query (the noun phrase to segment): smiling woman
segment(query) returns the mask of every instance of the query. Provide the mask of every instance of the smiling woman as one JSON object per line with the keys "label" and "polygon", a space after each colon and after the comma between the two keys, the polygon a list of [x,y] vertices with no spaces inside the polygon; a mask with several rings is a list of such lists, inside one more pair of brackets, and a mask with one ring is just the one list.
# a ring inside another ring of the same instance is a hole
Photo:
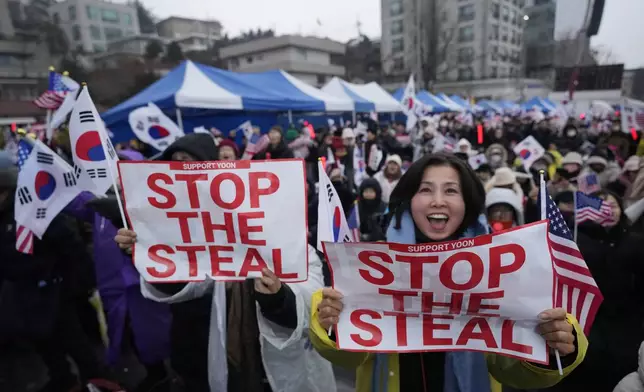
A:
{"label": "smiling woman", "polygon": [[391,196],[389,208],[394,217],[394,227],[399,230],[402,215],[406,212],[410,212],[416,227],[417,242],[442,241],[459,238],[467,228],[475,224],[484,208],[485,192],[481,183],[474,172],[467,163],[453,155],[441,154],[432,154],[424,157],[413,164],[401,179]]}

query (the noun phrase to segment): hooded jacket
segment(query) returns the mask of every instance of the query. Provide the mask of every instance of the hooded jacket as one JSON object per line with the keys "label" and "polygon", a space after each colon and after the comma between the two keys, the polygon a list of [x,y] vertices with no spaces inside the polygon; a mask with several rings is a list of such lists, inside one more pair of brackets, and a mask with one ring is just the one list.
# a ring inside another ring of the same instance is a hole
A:
{"label": "hooded jacket", "polygon": [[501,188],[493,188],[487,192],[485,204],[486,209],[498,204],[506,204],[512,207],[515,213],[516,219],[516,225],[520,226],[524,224],[524,216],[522,200],[513,190]]}
{"label": "hooded jacket", "polygon": [[623,378],[613,391],[614,392],[644,392],[644,343],[642,343],[639,349],[638,362],[638,366],[637,370]]}
{"label": "hooded jacket", "polygon": [[172,160],[172,155],[176,152],[182,151],[188,153],[194,157],[199,161],[209,161],[218,159],[218,149],[214,138],[208,134],[202,133],[191,133],[179,138],[166,149],[160,156],[160,160],[164,161],[168,161]]}

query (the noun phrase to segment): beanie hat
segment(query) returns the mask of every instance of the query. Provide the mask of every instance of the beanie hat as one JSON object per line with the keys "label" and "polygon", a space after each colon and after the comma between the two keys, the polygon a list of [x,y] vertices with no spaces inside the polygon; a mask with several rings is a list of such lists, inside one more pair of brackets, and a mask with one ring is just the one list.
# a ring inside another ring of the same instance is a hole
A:
{"label": "beanie hat", "polygon": [[640,166],[640,157],[633,155],[628,158],[624,164],[623,171],[638,171]]}
{"label": "beanie hat", "polygon": [[514,172],[510,168],[504,167],[499,167],[495,172],[491,180],[492,185],[497,187],[500,186],[508,186],[516,183],[516,177]]}
{"label": "beanie hat", "polygon": [[582,155],[578,153],[573,151],[566,154],[563,159],[561,163],[562,165],[569,164],[577,164],[581,166],[583,165],[583,160]]}
{"label": "beanie hat", "polygon": [[353,130],[350,128],[344,128],[342,132],[342,139],[355,139],[355,135]]}
{"label": "beanie hat", "polygon": [[290,128],[289,128],[284,136],[285,140],[288,142],[290,142],[296,139],[300,134],[296,129]]}
{"label": "beanie hat", "polygon": [[236,158],[237,157],[239,157],[239,149],[237,145],[233,140],[229,139],[224,139],[219,142],[219,149],[220,149],[225,146],[232,148],[234,150]]}
{"label": "beanie hat", "polygon": [[385,163],[386,164],[390,163],[388,162],[393,162],[397,164],[398,166],[402,167],[402,160],[400,156],[396,154],[391,155],[387,156]]}
{"label": "beanie hat", "polygon": [[587,165],[598,164],[605,166],[609,165],[607,159],[596,153],[592,153],[590,157],[587,159],[586,163]]}

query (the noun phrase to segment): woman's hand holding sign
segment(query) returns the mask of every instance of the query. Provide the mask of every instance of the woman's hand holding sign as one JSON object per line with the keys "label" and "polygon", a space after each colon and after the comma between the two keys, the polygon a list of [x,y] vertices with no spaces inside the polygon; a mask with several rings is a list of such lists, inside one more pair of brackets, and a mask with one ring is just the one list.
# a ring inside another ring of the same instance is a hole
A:
{"label": "woman's hand holding sign", "polygon": [[339,315],[343,308],[343,303],[340,301],[343,297],[341,293],[331,288],[324,288],[322,292],[323,296],[323,299],[318,306],[318,321],[325,330],[329,330],[329,328],[337,324],[339,320]]}
{"label": "woman's hand holding sign", "polygon": [[538,317],[543,321],[537,328],[538,333],[545,339],[549,347],[555,350],[558,350],[561,355],[564,356],[574,353],[576,351],[574,342],[576,337],[573,334],[573,326],[566,320],[566,311],[560,307],[556,309],[552,309],[542,312]]}
{"label": "woman's hand holding sign", "polygon": [[262,271],[262,278],[256,278],[254,286],[256,291],[260,293],[269,295],[278,293],[281,287],[281,282],[279,278],[268,268],[264,268]]}

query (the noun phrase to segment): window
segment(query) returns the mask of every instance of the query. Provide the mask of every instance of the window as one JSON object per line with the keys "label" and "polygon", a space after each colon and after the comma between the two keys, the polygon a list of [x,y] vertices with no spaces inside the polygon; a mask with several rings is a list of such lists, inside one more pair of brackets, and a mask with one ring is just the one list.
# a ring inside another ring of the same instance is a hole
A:
{"label": "window", "polygon": [[398,57],[393,59],[393,69],[397,71],[401,71],[404,70],[405,65],[404,62],[404,58],[402,57]]}
{"label": "window", "polygon": [[254,57],[250,56],[246,58],[246,63],[248,64],[252,64],[253,62],[253,58]]}
{"label": "window", "polygon": [[514,10],[512,10],[511,16],[511,20],[510,20],[513,25],[518,25],[519,23],[518,15],[516,11]]}
{"label": "window", "polygon": [[474,30],[473,26],[467,26],[459,29],[458,40],[460,42],[470,42],[474,40]]}
{"label": "window", "polygon": [[522,41],[522,34],[520,33],[517,34],[517,39],[516,41],[517,45],[521,45]]}
{"label": "window", "polygon": [[326,76],[321,74],[317,74],[316,77],[316,81],[318,86],[323,86],[326,82]]}
{"label": "window", "polygon": [[474,55],[474,49],[471,47],[468,47],[464,48],[460,48],[458,51],[458,62],[461,63],[467,64],[472,62]]}
{"label": "window", "polygon": [[402,0],[396,0],[391,3],[390,8],[390,16],[395,16],[399,15],[403,13],[403,9]]}
{"label": "window", "polygon": [[499,38],[499,26],[497,25],[492,25],[489,39],[492,40],[498,40]]}
{"label": "window", "polygon": [[448,21],[448,12],[444,10],[443,12],[442,10],[441,17],[441,21],[446,22]]}
{"label": "window", "polygon": [[60,17],[58,13],[53,13],[52,17],[53,19],[54,24],[60,24]]}
{"label": "window", "polygon": [[12,61],[12,60],[11,56],[2,54],[0,54],[0,66],[6,66],[11,65]]}
{"label": "window", "polygon": [[392,41],[392,53],[399,53],[404,51],[404,42],[403,38],[397,38],[393,40]]}
{"label": "window", "polygon": [[496,78],[498,75],[498,71],[497,67],[493,66],[494,67],[490,67],[489,77],[492,78]]}
{"label": "window", "polygon": [[90,31],[92,39],[95,40],[103,40],[100,28],[97,26],[91,25],[90,27]]}
{"label": "window", "polygon": [[501,41],[503,42],[507,42],[508,40],[508,31],[509,33],[508,27],[503,26],[501,29]]}
{"label": "window", "polygon": [[72,28],[72,34],[73,40],[77,41],[81,40],[81,31],[79,26],[77,25],[73,25]]}
{"label": "window", "polygon": [[499,19],[500,15],[500,5],[497,3],[493,3],[491,6],[491,13],[493,18],[495,19]]}
{"label": "window", "polygon": [[525,6],[525,0],[518,0],[518,7],[522,8],[522,10]]}
{"label": "window", "polygon": [[468,68],[459,68],[458,71],[458,79],[461,80],[469,80],[473,79],[473,71],[471,67],[466,67]]}
{"label": "window", "polygon": [[473,20],[475,17],[475,7],[472,3],[471,5],[467,5],[459,7],[458,12],[458,21],[460,22],[464,22]]}
{"label": "window", "polygon": [[134,33],[134,31],[130,30],[126,30],[125,32],[125,36],[130,37],[128,36],[132,36],[136,35]]}
{"label": "window", "polygon": [[133,19],[131,14],[123,14],[123,23],[128,26],[132,26],[133,23]]}
{"label": "window", "polygon": [[231,69],[237,69],[239,66],[239,59],[237,58],[232,58],[229,64]]}
{"label": "window", "polygon": [[508,56],[507,51],[508,50],[504,47],[502,45],[499,49],[499,59],[502,61],[506,61]]}
{"label": "window", "polygon": [[403,31],[403,20],[401,19],[397,19],[399,20],[394,20],[392,23],[391,30],[391,34],[394,35],[401,34]]}
{"label": "window", "polygon": [[69,18],[70,21],[74,21],[76,18],[76,8],[74,5],[70,5],[68,8]]}
{"label": "window", "polygon": [[506,22],[509,21],[510,13],[509,7],[507,6],[503,6],[502,8],[502,12],[501,16],[502,20]]}
{"label": "window", "polygon": [[498,48],[496,45],[491,47],[491,59],[492,61],[496,61],[498,58]]}
{"label": "window", "polygon": [[86,6],[86,11],[88,19],[96,21],[100,20],[100,11],[97,7],[89,5]]}
{"label": "window", "polygon": [[105,40],[109,41],[119,39],[123,37],[123,33],[121,29],[117,28],[109,27],[105,27],[104,30]]}
{"label": "window", "polygon": [[517,33],[513,30],[512,32],[511,30],[511,36],[510,41],[512,44],[516,44]]}
{"label": "window", "polygon": [[307,51],[303,49],[298,48],[297,47],[296,52],[299,58],[303,60],[307,60]]}
{"label": "window", "polygon": [[113,10],[103,9],[101,13],[101,17],[104,22],[117,23],[119,22],[119,14],[117,11]]}
{"label": "window", "polygon": [[104,45],[98,43],[94,43],[93,46],[93,51],[96,52],[104,52],[105,50],[105,49]]}

